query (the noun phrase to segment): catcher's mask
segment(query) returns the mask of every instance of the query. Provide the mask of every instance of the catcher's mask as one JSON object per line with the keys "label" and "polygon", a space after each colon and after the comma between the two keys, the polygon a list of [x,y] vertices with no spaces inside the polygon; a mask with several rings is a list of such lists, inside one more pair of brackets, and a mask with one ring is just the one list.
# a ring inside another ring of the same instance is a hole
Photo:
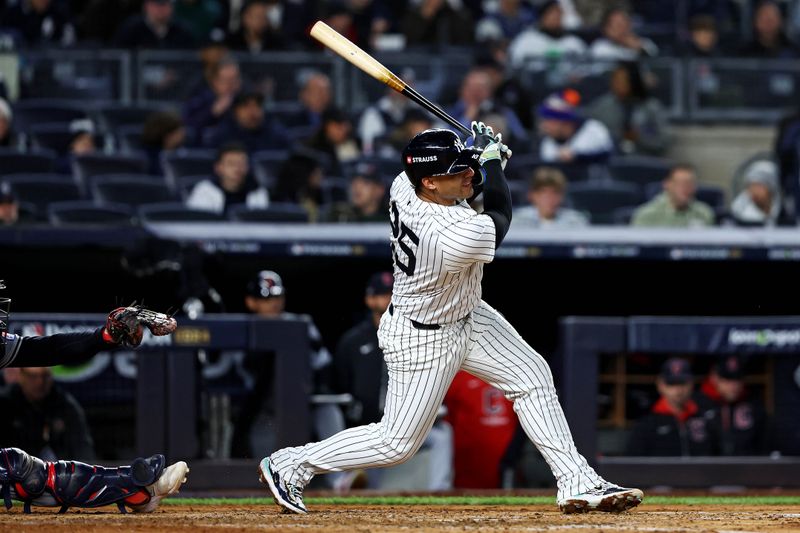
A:
{"label": "catcher's mask", "polygon": [[[0,346],[5,346],[6,342],[6,334],[8,330],[8,324],[10,312],[10,306],[11,300],[10,298],[0,297]],[[0,289],[6,289],[2,279],[0,280]]]}

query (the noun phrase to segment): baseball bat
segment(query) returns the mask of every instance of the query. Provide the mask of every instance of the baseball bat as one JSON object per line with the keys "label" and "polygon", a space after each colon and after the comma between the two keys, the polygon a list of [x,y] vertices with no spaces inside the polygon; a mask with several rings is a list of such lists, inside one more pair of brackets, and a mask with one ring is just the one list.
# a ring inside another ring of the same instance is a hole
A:
{"label": "baseball bat", "polygon": [[322,21],[317,21],[309,32],[311,36],[355,66],[379,81],[394,89],[422,107],[435,116],[441,119],[468,136],[472,135],[472,131],[411,87],[382,64],[348,39],[337,32]]}

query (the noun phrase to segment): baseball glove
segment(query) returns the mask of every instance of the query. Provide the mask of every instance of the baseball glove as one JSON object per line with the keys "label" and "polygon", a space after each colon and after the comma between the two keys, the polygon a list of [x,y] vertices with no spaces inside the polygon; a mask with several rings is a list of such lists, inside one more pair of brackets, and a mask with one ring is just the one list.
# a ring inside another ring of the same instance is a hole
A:
{"label": "baseball glove", "polygon": [[141,344],[145,326],[149,329],[152,334],[158,336],[168,335],[174,332],[177,327],[177,322],[173,317],[138,306],[129,306],[115,309],[108,316],[104,331],[104,336],[109,342],[129,347],[136,347]]}

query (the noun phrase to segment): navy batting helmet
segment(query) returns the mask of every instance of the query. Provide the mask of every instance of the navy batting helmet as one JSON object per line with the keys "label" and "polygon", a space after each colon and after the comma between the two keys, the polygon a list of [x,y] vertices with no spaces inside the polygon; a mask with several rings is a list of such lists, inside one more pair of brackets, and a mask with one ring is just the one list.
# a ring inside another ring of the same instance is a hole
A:
{"label": "navy batting helmet", "polygon": [[480,173],[480,165],[478,161],[481,152],[473,148],[466,148],[460,139],[454,132],[444,129],[430,129],[417,134],[409,143],[404,150],[402,155],[405,172],[414,186],[418,186],[424,177],[459,173],[471,167],[476,173]]}

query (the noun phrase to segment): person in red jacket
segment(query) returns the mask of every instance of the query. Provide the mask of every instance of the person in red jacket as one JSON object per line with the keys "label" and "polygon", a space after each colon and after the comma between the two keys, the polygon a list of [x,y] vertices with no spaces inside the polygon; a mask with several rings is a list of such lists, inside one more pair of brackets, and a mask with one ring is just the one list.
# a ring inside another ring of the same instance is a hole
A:
{"label": "person in red jacket", "polygon": [[649,414],[637,421],[628,444],[628,455],[637,456],[698,456],[715,455],[714,425],[705,418],[692,397],[694,385],[693,376],[689,362],[679,358],[671,358],[664,363],[656,380],[656,384],[660,397],[653,406]]}
{"label": "person in red jacket", "polygon": [[[455,472],[453,487],[458,488],[497,488],[501,487],[500,470],[500,462],[513,437],[517,422],[512,403],[506,399],[502,392],[464,371],[460,371],[456,375],[443,401],[448,410],[448,420],[453,427]],[[482,468],[475,468],[478,463]]]}

